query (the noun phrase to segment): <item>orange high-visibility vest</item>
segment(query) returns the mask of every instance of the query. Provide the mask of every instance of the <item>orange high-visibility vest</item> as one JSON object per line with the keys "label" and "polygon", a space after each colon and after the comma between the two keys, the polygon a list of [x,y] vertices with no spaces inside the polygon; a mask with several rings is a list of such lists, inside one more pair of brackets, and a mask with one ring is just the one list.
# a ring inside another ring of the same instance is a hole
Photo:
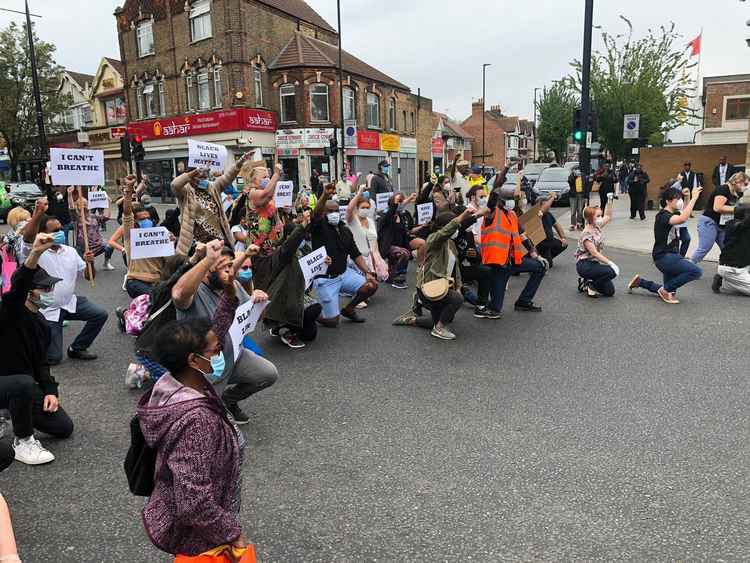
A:
{"label": "orange high-visibility vest", "polygon": [[498,208],[495,212],[494,220],[490,225],[483,225],[481,232],[481,256],[483,264],[504,266],[508,264],[511,241],[513,245],[513,263],[518,264],[522,263],[521,240],[517,216],[513,211],[505,212]]}

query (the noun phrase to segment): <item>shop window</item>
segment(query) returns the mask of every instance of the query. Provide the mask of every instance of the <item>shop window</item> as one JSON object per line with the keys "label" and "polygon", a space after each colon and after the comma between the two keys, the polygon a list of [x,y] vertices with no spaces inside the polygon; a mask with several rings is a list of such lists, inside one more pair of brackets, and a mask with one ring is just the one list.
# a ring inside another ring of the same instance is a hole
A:
{"label": "shop window", "polygon": [[287,84],[280,87],[280,93],[281,121],[285,123],[297,122],[296,113],[296,98],[295,85]]}
{"label": "shop window", "polygon": [[396,101],[392,97],[389,101],[388,120],[388,127],[391,131],[396,129]]}
{"label": "shop window", "polygon": [[262,73],[260,68],[254,65],[253,70],[253,78],[255,94],[256,107],[263,107],[262,77]]}
{"label": "shop window", "polygon": [[356,102],[355,93],[353,89],[349,87],[345,87],[343,90],[343,97],[344,119],[347,120],[356,120]]}
{"label": "shop window", "polygon": [[379,128],[380,126],[379,97],[375,94],[369,92],[367,95],[367,126],[371,128]]}
{"label": "shop window", "polygon": [[324,84],[313,84],[310,90],[311,112],[311,121],[316,122],[329,122],[328,86]]}
{"label": "shop window", "polygon": [[193,42],[199,41],[211,37],[212,33],[210,6],[210,0],[196,0],[191,3],[189,15],[191,34],[191,38]]}
{"label": "shop window", "polygon": [[138,24],[136,28],[136,33],[138,56],[143,57],[149,55],[154,54],[153,22],[149,19]]}
{"label": "shop window", "polygon": [[750,98],[734,98],[726,100],[726,105],[725,120],[731,120],[748,119],[750,116]]}
{"label": "shop window", "polygon": [[221,77],[221,66],[216,66],[213,70],[214,101],[214,108],[221,108],[223,104],[223,91]]}

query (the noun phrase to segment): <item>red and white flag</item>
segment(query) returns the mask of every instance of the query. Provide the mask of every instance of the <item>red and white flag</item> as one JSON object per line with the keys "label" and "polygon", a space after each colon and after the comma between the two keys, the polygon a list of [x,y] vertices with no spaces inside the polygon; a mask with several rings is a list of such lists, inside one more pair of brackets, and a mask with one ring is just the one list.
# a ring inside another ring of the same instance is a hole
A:
{"label": "red and white flag", "polygon": [[691,49],[690,57],[697,56],[695,55],[700,55],[701,47],[702,33],[695,38],[689,42],[687,47]]}

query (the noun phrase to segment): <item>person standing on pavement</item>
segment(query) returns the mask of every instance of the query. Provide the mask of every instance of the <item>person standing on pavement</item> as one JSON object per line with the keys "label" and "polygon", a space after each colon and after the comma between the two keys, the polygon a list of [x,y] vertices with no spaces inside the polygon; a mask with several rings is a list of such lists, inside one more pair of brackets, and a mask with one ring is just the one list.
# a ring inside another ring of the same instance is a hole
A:
{"label": "person standing on pavement", "polygon": [[628,178],[631,174],[631,170],[629,166],[627,161],[623,161],[618,170],[618,178],[620,190],[622,194],[628,193],[629,189],[628,182]]}
{"label": "person standing on pavement", "polygon": [[607,204],[610,199],[608,196],[609,192],[614,194],[614,185],[617,180],[615,173],[611,169],[610,164],[607,162],[594,174],[594,181],[599,183],[600,209],[601,207],[603,213],[606,209]]}
{"label": "person standing on pavement", "polygon": [[589,297],[596,298],[602,296],[610,297],[614,295],[615,289],[612,280],[618,276],[620,272],[619,267],[610,259],[602,253],[604,242],[603,228],[613,219],[613,205],[610,205],[604,215],[599,207],[589,207],[584,208],[585,227],[581,234],[575,255],[577,272],[579,276],[578,288],[580,292],[585,292]]}
{"label": "person standing on pavement", "polygon": [[449,168],[448,178],[449,178],[453,189],[461,195],[465,201],[468,191],[471,187],[467,179],[470,163],[462,157],[461,153],[457,153],[455,156],[453,161]]}
{"label": "person standing on pavement", "polygon": [[636,274],[628,285],[629,292],[638,287],[657,294],[666,304],[679,304],[675,294],[677,289],[690,282],[699,279],[702,275],[702,270],[692,262],[680,255],[679,227],[687,221],[702,191],[701,186],[693,189],[691,198],[686,206],[683,202],[683,195],[680,189],[676,187],[670,187],[665,190],[661,197],[662,209],[657,213],[654,228],[655,241],[652,253],[654,264],[662,272],[664,279],[663,285],[659,285]]}
{"label": "person standing on pavement", "polygon": [[627,176],[626,183],[630,197],[630,219],[635,220],[637,212],[641,221],[646,220],[645,205],[647,193],[647,186],[650,181],[648,174],[642,168],[641,164],[637,163],[631,173]]}
{"label": "person standing on pavement", "polygon": [[715,189],[722,185],[726,184],[728,180],[732,177],[735,172],[735,167],[727,162],[727,158],[725,155],[720,157],[719,162],[712,172],[712,181]]}
{"label": "person standing on pavement", "polygon": [[719,294],[722,287],[730,291],[734,291],[744,295],[750,296],[750,195],[745,195],[736,204],[734,214],[734,219],[726,225],[725,234],[725,243],[719,259],[718,273],[713,277],[712,290]]}
{"label": "person standing on pavement", "polygon": [[374,173],[370,181],[369,190],[371,197],[374,196],[372,201],[377,201],[377,194],[386,193],[392,193],[394,189],[390,178],[391,166],[387,160],[383,160],[378,163],[378,171]]}
{"label": "person standing on pavement", "polygon": [[[550,210],[557,196],[553,192],[545,200],[541,202],[540,209],[541,221],[545,234],[545,239],[536,245],[537,251],[541,257],[547,260],[550,268],[553,268],[553,261],[556,257],[567,249],[568,245],[564,230],[557,221],[555,217]],[[557,232],[558,238],[554,237]]]}
{"label": "person standing on pavement", "polygon": [[22,252],[24,259],[32,249],[31,243],[39,232],[52,235],[54,244],[39,257],[39,265],[52,276],[61,280],[53,290],[53,299],[42,311],[50,326],[50,344],[48,350],[48,362],[52,365],[58,365],[63,359],[63,323],[67,320],[85,321],[85,326],[67,349],[67,356],[72,359],[93,360],[98,356],[88,351],[108,319],[108,312],[84,296],[79,296],[75,293],[77,277],[82,273],[87,280],[93,279],[96,275],[93,252],[89,251],[81,258],[75,249],[65,244],[65,236],[60,222],[57,218],[44,215],[43,208],[46,203],[41,199],[41,205],[35,208],[35,212],[23,232]]}
{"label": "person standing on pavement", "polygon": [[3,360],[0,364],[0,409],[10,409],[15,436],[14,445],[14,458],[20,462],[32,465],[48,463],[54,460],[55,456],[43,447],[34,436],[35,429],[57,438],[67,438],[73,433],[73,423],[59,403],[58,384],[50,373],[49,364],[47,360],[50,341],[50,326],[39,310],[54,302],[53,289],[62,280],[49,274],[39,266],[40,258],[55,245],[54,236],[47,234],[37,234],[25,260],[13,276],[12,289],[4,295],[0,304],[0,340],[3,344]]}
{"label": "person standing on pavement", "polygon": [[688,191],[685,194],[685,198],[686,202],[690,200],[692,196],[692,192],[694,188],[698,187],[699,183],[697,174],[692,169],[691,161],[685,161],[682,170],[679,175],[682,189]]}
{"label": "person standing on pavement", "polygon": [[570,189],[569,194],[570,220],[570,231],[572,231],[583,228],[584,219],[582,214],[585,202],[588,197],[585,191],[586,187],[584,180],[581,175],[580,167],[572,170],[568,178],[568,184]]}

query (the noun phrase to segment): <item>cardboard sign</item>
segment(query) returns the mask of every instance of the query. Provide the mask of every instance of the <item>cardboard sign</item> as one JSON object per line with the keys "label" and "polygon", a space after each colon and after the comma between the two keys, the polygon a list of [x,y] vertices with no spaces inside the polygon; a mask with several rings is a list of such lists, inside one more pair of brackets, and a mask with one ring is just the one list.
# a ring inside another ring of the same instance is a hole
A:
{"label": "cardboard sign", "polygon": [[[525,235],[535,246],[544,240],[546,236],[539,212],[541,208],[541,202],[538,202],[518,218],[519,226],[523,227]],[[521,251],[524,256],[527,252],[525,247],[521,247]]]}
{"label": "cardboard sign", "polygon": [[105,184],[104,169],[104,155],[103,150],[93,150],[50,148],[52,184],[63,185],[99,186]]}
{"label": "cardboard sign", "polygon": [[270,304],[270,301],[256,302],[250,300],[238,306],[235,312],[234,319],[229,331],[234,350],[235,361],[239,356],[245,335],[253,331],[266,307]]}
{"label": "cardboard sign", "polygon": [[316,276],[324,274],[327,272],[328,264],[325,263],[325,259],[327,255],[326,248],[323,246],[299,259],[299,264],[304,276],[306,288],[310,287],[313,280]]}
{"label": "cardboard sign", "polygon": [[292,201],[294,185],[292,181],[284,181],[282,182],[277,182],[275,192],[274,202],[277,209],[288,207],[292,207],[293,203]]}
{"label": "cardboard sign", "polygon": [[225,146],[207,142],[188,139],[188,167],[207,167],[212,170],[219,170],[223,172],[227,156],[227,149]]}
{"label": "cardboard sign", "polygon": [[173,256],[175,253],[174,243],[170,240],[170,232],[164,227],[155,227],[151,228],[133,228],[130,232],[130,260],[148,258],[152,258]]}
{"label": "cardboard sign", "polygon": [[109,203],[107,193],[104,191],[89,191],[88,196],[88,209],[105,209],[109,208]]}
{"label": "cardboard sign", "polygon": [[426,203],[417,205],[418,224],[423,225],[427,223],[432,219],[433,215],[434,207],[432,203]]}
{"label": "cardboard sign", "polygon": [[388,204],[389,199],[393,196],[394,192],[388,192],[376,194],[376,211],[382,211],[387,210]]}

